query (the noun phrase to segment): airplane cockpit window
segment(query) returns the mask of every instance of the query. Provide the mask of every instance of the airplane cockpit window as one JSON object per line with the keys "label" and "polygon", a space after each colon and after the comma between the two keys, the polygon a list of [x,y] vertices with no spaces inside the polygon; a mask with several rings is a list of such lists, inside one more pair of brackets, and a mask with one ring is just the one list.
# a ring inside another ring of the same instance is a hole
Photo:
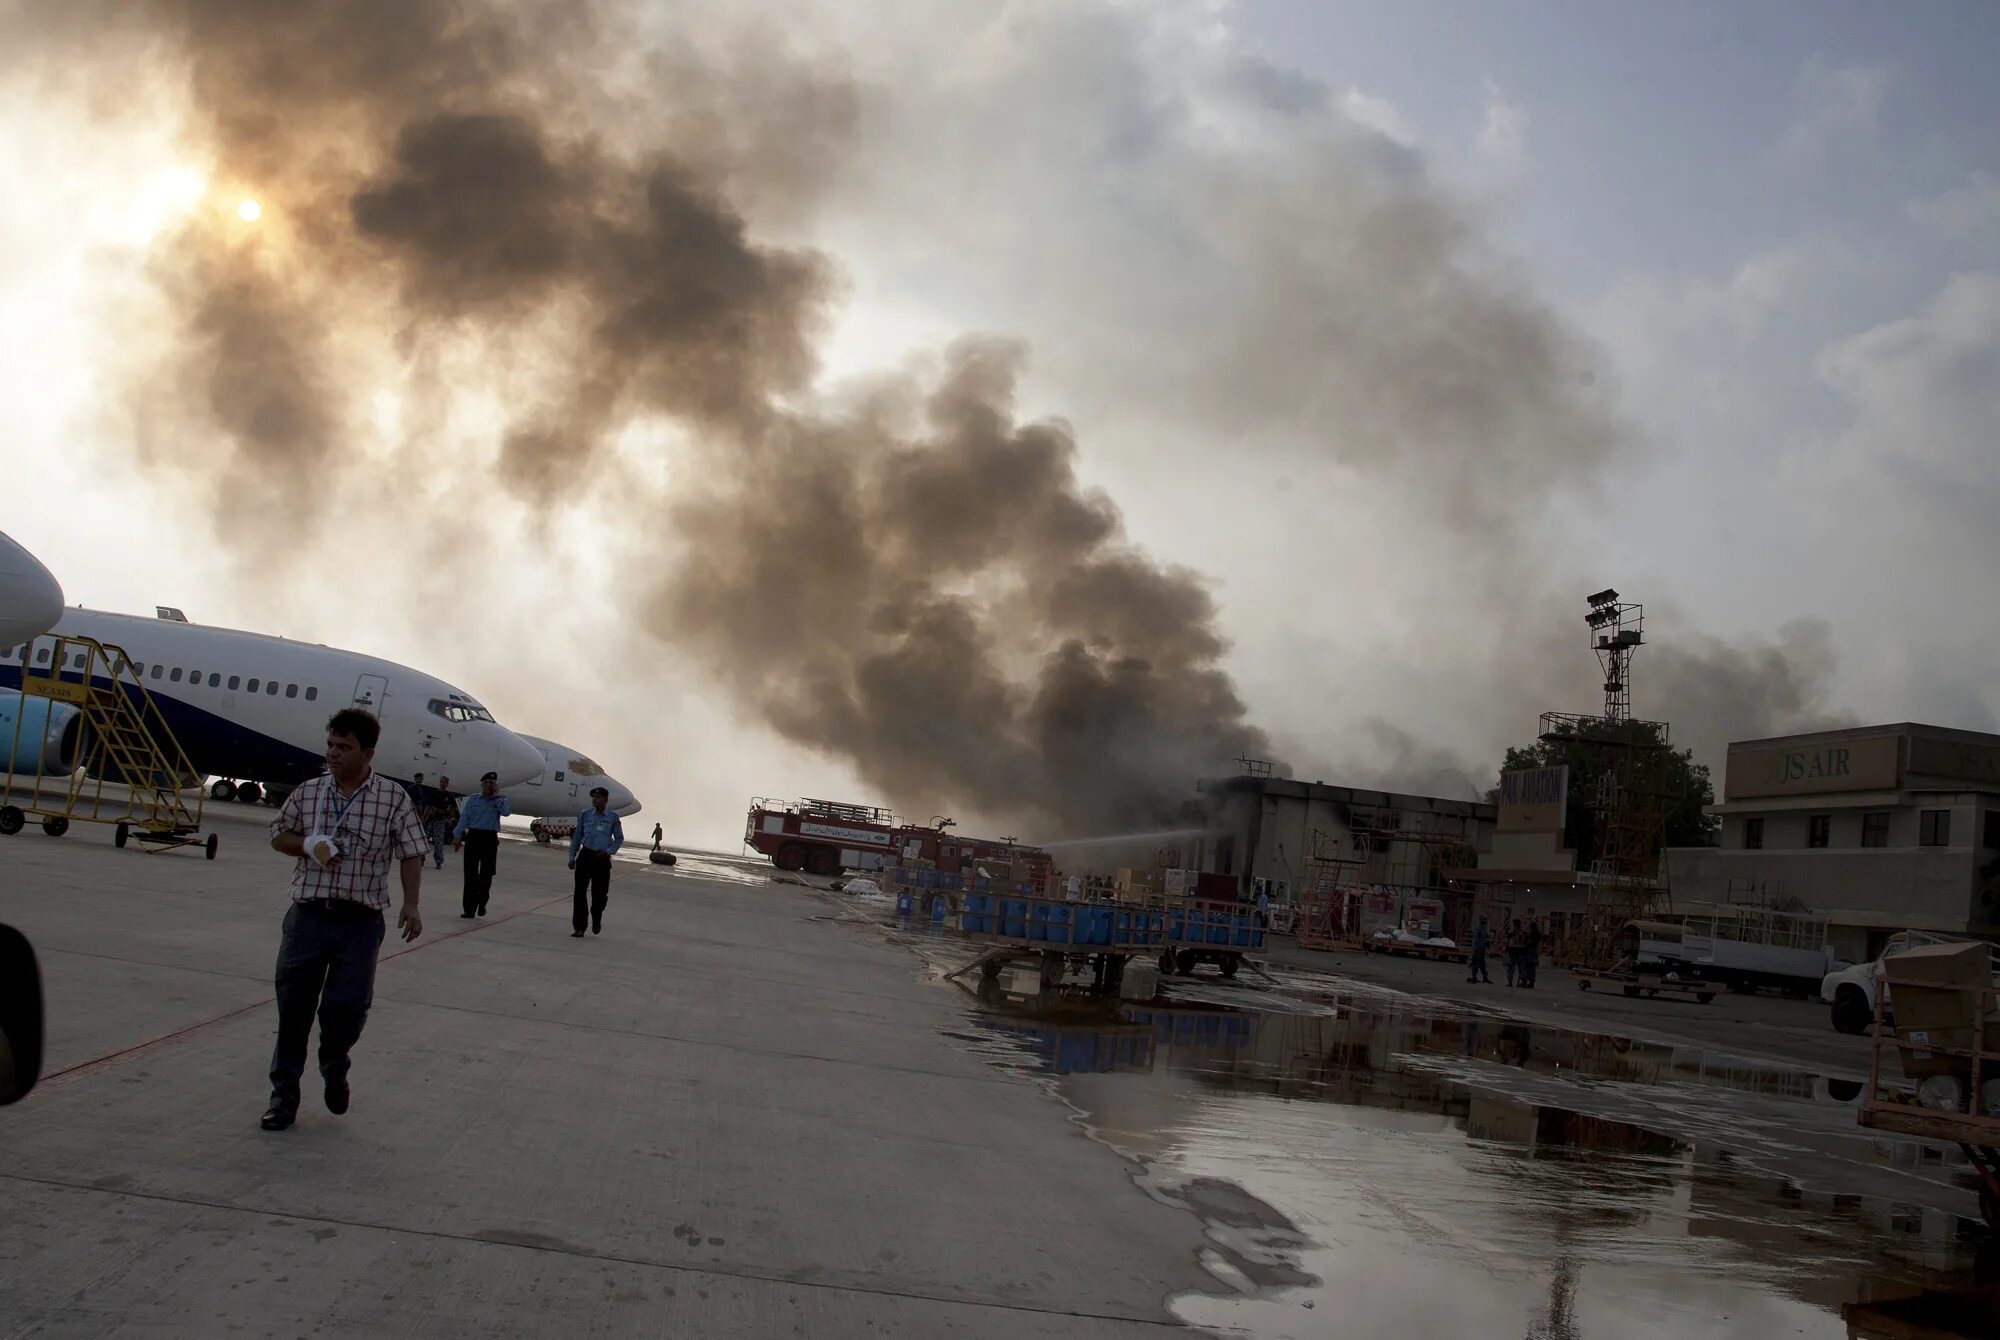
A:
{"label": "airplane cockpit window", "polygon": [[605,776],[603,769],[588,758],[579,757],[570,760],[569,771],[579,776]]}
{"label": "airplane cockpit window", "polygon": [[426,704],[430,713],[454,722],[494,722],[494,718],[486,709],[475,705],[438,699],[432,699]]}

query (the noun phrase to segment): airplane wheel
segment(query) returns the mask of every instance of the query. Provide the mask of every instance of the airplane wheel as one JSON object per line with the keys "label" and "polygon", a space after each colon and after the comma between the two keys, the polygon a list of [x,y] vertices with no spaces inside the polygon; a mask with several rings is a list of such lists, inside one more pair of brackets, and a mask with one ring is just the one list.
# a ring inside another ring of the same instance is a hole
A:
{"label": "airplane wheel", "polygon": [[237,786],[235,797],[239,801],[246,804],[256,804],[260,802],[263,795],[261,787],[253,782],[246,782]]}
{"label": "airplane wheel", "polygon": [[221,779],[212,784],[210,791],[210,797],[215,800],[226,801],[233,799],[236,794],[236,785],[228,779]]}
{"label": "airplane wheel", "polygon": [[206,859],[211,861],[215,860],[219,844],[219,835],[211,833],[208,837],[204,845]]}
{"label": "airplane wheel", "polygon": [[128,843],[130,832],[129,824],[121,820],[116,826],[114,832],[114,846],[122,850]]}
{"label": "airplane wheel", "polygon": [[10,835],[20,832],[25,823],[25,815],[17,806],[0,806],[0,835]]}
{"label": "airplane wheel", "polygon": [[43,821],[42,826],[45,833],[52,837],[61,837],[68,831],[69,821],[66,817],[58,815],[46,817]]}

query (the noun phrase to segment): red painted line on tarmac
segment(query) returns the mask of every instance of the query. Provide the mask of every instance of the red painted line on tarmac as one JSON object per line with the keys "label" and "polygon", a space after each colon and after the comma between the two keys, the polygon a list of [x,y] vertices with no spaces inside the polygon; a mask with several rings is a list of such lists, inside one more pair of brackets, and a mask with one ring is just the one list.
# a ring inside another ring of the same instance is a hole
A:
{"label": "red painted line on tarmac", "polygon": [[[158,1036],[81,1061],[44,1075],[28,1096],[30,1100],[37,1094],[57,1089],[131,1058],[156,1051],[272,1004],[276,996],[268,995],[250,1003]],[[571,900],[572,894],[564,894],[545,902],[486,919],[408,944],[378,958],[378,966],[404,956]]]}

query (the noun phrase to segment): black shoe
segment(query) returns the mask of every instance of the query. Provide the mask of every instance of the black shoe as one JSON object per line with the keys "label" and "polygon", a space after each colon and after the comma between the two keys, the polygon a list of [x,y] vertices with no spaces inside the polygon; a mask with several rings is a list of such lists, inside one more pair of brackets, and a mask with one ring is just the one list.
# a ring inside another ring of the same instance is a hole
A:
{"label": "black shoe", "polygon": [[474,917],[474,913],[470,911],[460,913],[460,919],[471,919]]}
{"label": "black shoe", "polygon": [[487,908],[485,904],[481,904],[477,910],[477,916],[484,917],[487,913]]}
{"label": "black shoe", "polygon": [[595,921],[594,919],[592,926],[592,934],[601,934],[601,921]]}
{"label": "black shoe", "polygon": [[274,1104],[263,1113],[260,1122],[261,1129],[268,1131],[281,1131],[290,1127],[295,1121],[295,1108]]}
{"label": "black shoe", "polygon": [[581,937],[586,933],[581,929],[572,930],[572,938],[579,938]]}
{"label": "black shoe", "polygon": [[326,1081],[324,1099],[327,1110],[334,1115],[343,1115],[349,1110],[350,1096],[350,1088],[346,1080]]}

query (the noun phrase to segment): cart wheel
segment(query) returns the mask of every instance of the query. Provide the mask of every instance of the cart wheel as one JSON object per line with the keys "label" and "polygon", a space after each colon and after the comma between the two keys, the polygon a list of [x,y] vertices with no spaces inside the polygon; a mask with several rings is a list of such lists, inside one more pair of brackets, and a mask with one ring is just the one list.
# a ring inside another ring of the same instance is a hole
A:
{"label": "cart wheel", "polygon": [[1697,1003],[1705,1005],[1711,1002],[1714,998],[1714,993],[1698,993],[1696,996]]}
{"label": "cart wheel", "polygon": [[216,858],[219,842],[219,835],[211,833],[206,840],[204,846],[206,859],[212,861]]}
{"label": "cart wheel", "polygon": [[20,832],[25,823],[25,815],[17,806],[0,806],[0,835],[10,835]]}
{"label": "cart wheel", "polygon": [[1657,989],[1649,988],[1645,990],[1645,996],[1650,999],[1657,997],[1658,993]]}
{"label": "cart wheel", "polygon": [[67,817],[59,815],[55,815],[44,818],[42,825],[44,832],[51,837],[61,837],[68,831],[69,821]]}
{"label": "cart wheel", "polygon": [[1579,990],[1588,992],[1591,988],[1591,982],[1586,979],[1579,979],[1577,983]]}
{"label": "cart wheel", "polygon": [[1175,972],[1176,964],[1173,950],[1162,950],[1158,966],[1161,975],[1171,975]]}
{"label": "cart wheel", "polygon": [[1240,965],[1240,957],[1232,955],[1221,962],[1220,967],[1221,975],[1225,978],[1232,978],[1236,975]]}
{"label": "cart wheel", "polygon": [[127,844],[130,832],[130,825],[124,821],[119,821],[114,830],[114,846],[122,850]]}
{"label": "cart wheel", "polygon": [[1636,998],[1640,995],[1640,989],[1636,986],[1627,985],[1621,988],[1623,996]]}
{"label": "cart wheel", "polygon": [[1001,963],[996,959],[989,959],[981,965],[981,975],[983,979],[996,979],[1001,971]]}
{"label": "cart wheel", "polygon": [[1193,950],[1181,950],[1176,958],[1176,965],[1181,975],[1192,975],[1199,958]]}

